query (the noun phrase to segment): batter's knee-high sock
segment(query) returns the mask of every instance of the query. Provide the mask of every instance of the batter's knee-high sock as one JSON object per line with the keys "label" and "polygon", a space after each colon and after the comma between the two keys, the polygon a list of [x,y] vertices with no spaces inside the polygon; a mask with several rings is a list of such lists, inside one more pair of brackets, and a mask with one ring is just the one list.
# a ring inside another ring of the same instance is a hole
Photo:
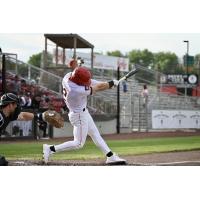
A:
{"label": "batter's knee-high sock", "polygon": [[56,152],[55,147],[54,146],[50,146],[50,150],[54,152]]}
{"label": "batter's knee-high sock", "polygon": [[106,154],[107,157],[111,157],[113,154],[113,152],[111,151]]}

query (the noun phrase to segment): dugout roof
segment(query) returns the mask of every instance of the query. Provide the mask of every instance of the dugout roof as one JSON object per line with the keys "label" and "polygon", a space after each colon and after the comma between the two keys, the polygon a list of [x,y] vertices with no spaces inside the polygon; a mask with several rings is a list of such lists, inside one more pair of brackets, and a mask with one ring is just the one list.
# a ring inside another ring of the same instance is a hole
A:
{"label": "dugout roof", "polygon": [[[94,46],[86,40],[82,38],[82,37],[77,34],[44,34],[45,38],[49,39],[50,40],[56,44],[60,47],[65,48],[63,49],[72,48],[94,48]],[[76,44],[74,44],[74,42],[76,39]]]}
{"label": "dugout roof", "polygon": [[46,68],[47,64],[47,40],[49,40],[56,44],[56,65],[57,67],[58,59],[58,49],[60,46],[63,50],[63,66],[65,63],[65,49],[73,49],[74,51],[73,57],[76,58],[76,49],[79,48],[90,48],[91,50],[91,68],[93,68],[93,53],[94,45],[93,45],[83,38],[77,34],[72,34],[44,34],[45,40],[45,46],[44,61],[44,65]]}

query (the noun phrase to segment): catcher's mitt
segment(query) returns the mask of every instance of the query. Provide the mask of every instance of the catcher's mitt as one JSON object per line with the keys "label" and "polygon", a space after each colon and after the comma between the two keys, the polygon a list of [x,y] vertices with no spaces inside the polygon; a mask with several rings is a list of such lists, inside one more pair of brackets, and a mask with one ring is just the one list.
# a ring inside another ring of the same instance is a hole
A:
{"label": "catcher's mitt", "polygon": [[62,128],[64,125],[64,120],[63,118],[58,112],[50,110],[48,110],[44,112],[43,111],[42,116],[43,120],[47,122],[51,125],[57,128]]}

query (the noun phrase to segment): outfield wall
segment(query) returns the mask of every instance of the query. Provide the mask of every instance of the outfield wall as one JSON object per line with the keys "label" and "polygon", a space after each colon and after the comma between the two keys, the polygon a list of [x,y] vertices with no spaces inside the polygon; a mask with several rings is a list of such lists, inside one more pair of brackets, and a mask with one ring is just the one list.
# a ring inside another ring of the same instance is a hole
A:
{"label": "outfield wall", "polygon": [[[3,135],[3,137],[34,137],[33,126],[32,121],[27,121],[29,122],[23,121],[14,121],[10,123],[9,124],[6,129],[6,135]],[[112,134],[117,132],[116,129],[116,119],[115,115],[108,115],[102,114],[104,115],[93,115],[93,118],[96,125],[101,135],[102,134]],[[66,115],[65,118],[64,127],[60,129],[54,128],[53,129],[53,137],[56,138],[65,137],[69,137],[73,136],[73,128],[69,121],[68,117]],[[43,137],[43,132],[41,129],[40,131],[37,125],[36,127],[36,133],[39,138]],[[16,134],[12,134],[14,133],[14,128],[13,130],[14,125],[15,125],[19,126],[17,131]],[[48,127],[46,133],[48,138],[49,135],[47,134],[49,133],[49,129]]]}
{"label": "outfield wall", "polygon": [[[111,120],[103,121],[95,121],[95,123],[97,127],[100,132],[100,134],[111,134],[116,133],[116,119],[109,119]],[[73,136],[73,129],[72,125],[68,122],[65,122],[64,125],[64,127],[60,129],[54,128],[54,132],[53,136],[54,138],[65,137]]]}

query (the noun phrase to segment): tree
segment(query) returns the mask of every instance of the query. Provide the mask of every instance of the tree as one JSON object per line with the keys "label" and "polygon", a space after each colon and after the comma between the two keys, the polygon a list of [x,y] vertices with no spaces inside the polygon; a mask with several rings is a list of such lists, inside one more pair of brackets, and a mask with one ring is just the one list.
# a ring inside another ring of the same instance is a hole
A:
{"label": "tree", "polygon": [[[149,68],[147,67],[152,66],[154,60],[154,56],[152,52],[151,52],[147,49],[143,49],[145,50],[134,50],[130,51],[128,55],[130,63],[133,64],[138,64],[144,67]],[[152,82],[154,79],[154,75],[152,74],[148,74],[150,73],[144,70],[140,70],[135,76],[135,78],[139,81],[149,83],[147,82]]]}
{"label": "tree", "polygon": [[111,51],[110,53],[109,50],[106,54],[109,56],[121,57],[125,57],[124,56],[119,50],[114,50],[116,51]]}
{"label": "tree", "polygon": [[178,58],[175,53],[167,52],[158,52],[160,53],[155,53],[154,56],[154,64],[158,70],[164,73],[176,73],[176,71],[181,71],[178,68]]}
{"label": "tree", "polygon": [[41,63],[42,53],[37,53],[39,54],[34,54],[31,56],[30,57],[28,61],[28,63],[35,66],[40,67]]}
{"label": "tree", "polygon": [[153,53],[148,50],[149,49],[143,49],[145,50],[140,51],[142,50],[134,50],[130,51],[128,55],[130,62],[131,63],[139,64],[145,67],[147,67],[151,65],[152,65],[152,64],[154,61],[154,57]]}
{"label": "tree", "polygon": [[[31,56],[30,57],[28,61],[28,63],[37,67],[40,67],[42,59],[42,51],[41,53],[35,54],[34,54]],[[53,59],[53,55],[49,53],[47,53],[47,66],[50,66],[52,63]]]}

